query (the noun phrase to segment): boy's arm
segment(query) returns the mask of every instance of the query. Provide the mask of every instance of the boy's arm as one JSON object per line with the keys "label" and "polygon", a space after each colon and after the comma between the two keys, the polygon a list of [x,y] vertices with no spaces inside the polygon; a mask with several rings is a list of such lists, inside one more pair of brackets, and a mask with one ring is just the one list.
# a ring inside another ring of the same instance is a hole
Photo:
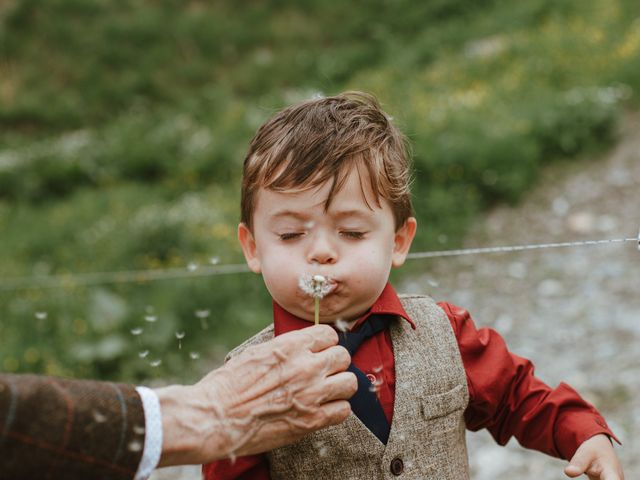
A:
{"label": "boy's arm", "polygon": [[487,328],[477,329],[466,310],[446,303],[440,303],[441,307],[449,317],[457,339],[466,373],[471,401],[465,413],[466,427],[473,431],[486,427],[497,442],[504,446],[513,435],[525,447],[541,451],[550,455],[568,460],[572,458],[581,444],[597,434],[604,434],[620,443],[608,427],[603,417],[571,387],[563,382],[556,388],[550,387],[534,376],[534,367],[530,361],[509,352],[503,339],[496,331]]}

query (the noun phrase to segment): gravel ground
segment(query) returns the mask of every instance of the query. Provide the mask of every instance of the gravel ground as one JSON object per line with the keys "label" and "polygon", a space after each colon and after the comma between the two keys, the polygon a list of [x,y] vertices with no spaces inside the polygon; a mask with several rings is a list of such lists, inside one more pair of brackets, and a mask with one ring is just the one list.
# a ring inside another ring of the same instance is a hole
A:
{"label": "gravel ground", "polygon": [[[429,273],[406,282],[398,290],[408,292],[429,292],[435,299],[451,301],[469,310],[477,325],[495,328],[503,335],[512,351],[533,361],[539,377],[551,385],[566,381],[598,407],[623,443],[617,450],[628,480],[640,479],[640,298],[640,252],[634,242],[500,254],[479,255],[436,260],[421,260]],[[466,242],[469,247],[637,237],[640,221],[640,115],[630,115],[625,120],[618,147],[603,158],[550,167],[543,175],[536,189],[514,208],[499,208],[489,214],[473,231]],[[562,472],[566,462],[521,448],[514,439],[505,447],[497,446],[487,432],[469,433],[468,440],[473,480],[533,480],[566,478]],[[198,467],[161,469],[152,475],[151,480],[177,479],[192,480],[200,477]]]}

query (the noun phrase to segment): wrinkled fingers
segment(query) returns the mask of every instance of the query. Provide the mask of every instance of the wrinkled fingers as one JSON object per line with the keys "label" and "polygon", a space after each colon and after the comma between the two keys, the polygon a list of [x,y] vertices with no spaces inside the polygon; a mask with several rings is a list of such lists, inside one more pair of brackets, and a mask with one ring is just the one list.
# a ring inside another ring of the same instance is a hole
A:
{"label": "wrinkled fingers", "polygon": [[357,390],[357,380],[355,375],[350,372],[341,372],[328,377],[324,383],[322,392],[323,403],[338,400],[347,400],[353,396]]}
{"label": "wrinkled fingers", "polygon": [[332,375],[332,374],[345,371],[351,363],[351,358],[347,350],[341,346],[335,346],[314,354],[315,359],[318,363],[318,369],[327,375]]}

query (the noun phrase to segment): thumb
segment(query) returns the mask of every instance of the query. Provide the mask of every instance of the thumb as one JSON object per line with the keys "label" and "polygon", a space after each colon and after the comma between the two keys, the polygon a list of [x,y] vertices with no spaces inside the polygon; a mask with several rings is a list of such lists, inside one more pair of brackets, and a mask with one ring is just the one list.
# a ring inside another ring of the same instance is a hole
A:
{"label": "thumb", "polygon": [[564,470],[564,474],[572,478],[576,477],[586,472],[589,467],[589,463],[588,459],[584,456],[580,454],[582,452],[577,452],[573,457],[568,466]]}

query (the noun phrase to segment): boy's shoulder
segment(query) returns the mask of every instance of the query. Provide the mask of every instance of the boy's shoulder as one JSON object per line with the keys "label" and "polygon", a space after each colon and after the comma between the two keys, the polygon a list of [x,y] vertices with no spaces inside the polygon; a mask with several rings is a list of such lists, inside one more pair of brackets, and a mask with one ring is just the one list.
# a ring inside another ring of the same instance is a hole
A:
{"label": "boy's shoulder", "polygon": [[418,317],[421,318],[426,314],[431,314],[440,315],[441,309],[434,299],[430,296],[426,294],[405,294],[401,293],[397,296],[407,314],[412,318]]}
{"label": "boy's shoulder", "polygon": [[241,344],[230,351],[225,358],[225,363],[231,358],[239,354],[246,349],[252,346],[264,343],[274,338],[274,327],[272,323],[256,334],[245,341]]}

